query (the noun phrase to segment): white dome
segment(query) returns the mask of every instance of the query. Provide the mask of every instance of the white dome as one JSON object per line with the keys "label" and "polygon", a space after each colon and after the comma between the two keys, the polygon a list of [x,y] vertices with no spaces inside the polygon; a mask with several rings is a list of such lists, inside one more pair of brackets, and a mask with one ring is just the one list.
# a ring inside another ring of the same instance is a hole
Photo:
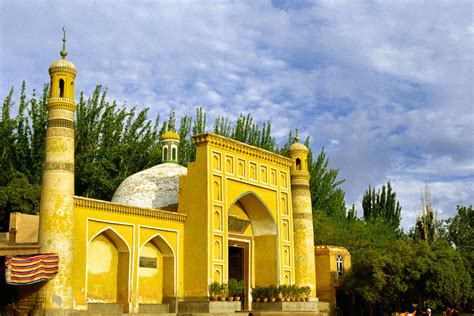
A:
{"label": "white dome", "polygon": [[122,204],[147,208],[165,208],[169,206],[174,209],[178,203],[179,183],[179,177],[187,174],[187,168],[173,163],[165,163],[150,168],[134,174],[125,179],[120,185],[112,198],[112,202]]}

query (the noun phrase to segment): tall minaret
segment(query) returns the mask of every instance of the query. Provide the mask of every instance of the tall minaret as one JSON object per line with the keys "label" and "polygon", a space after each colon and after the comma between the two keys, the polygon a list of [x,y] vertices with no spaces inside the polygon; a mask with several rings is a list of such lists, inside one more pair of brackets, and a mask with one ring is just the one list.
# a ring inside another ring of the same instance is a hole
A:
{"label": "tall minaret", "polygon": [[312,296],[316,297],[316,281],[313,226],[311,197],[309,185],[309,176],[307,159],[308,153],[307,147],[299,142],[297,129],[296,134],[295,141],[288,149],[289,156],[293,161],[290,174],[291,182],[293,216],[294,234],[295,270],[295,280],[297,286],[310,286],[312,290]]}
{"label": "tall minaret", "polygon": [[73,219],[74,199],[74,113],[76,108],[74,98],[74,81],[77,70],[72,62],[66,60],[67,53],[65,45],[66,41],[66,36],[63,28],[64,35],[63,42],[63,48],[60,53],[62,58],[52,63],[49,70],[51,80],[50,87],[50,94],[47,107],[48,115],[45,148],[45,160],[40,203],[40,239],[41,253],[59,253],[59,272],[57,276],[46,283],[41,290],[46,310],[54,309],[73,310],[73,286],[72,273],[74,224]]}

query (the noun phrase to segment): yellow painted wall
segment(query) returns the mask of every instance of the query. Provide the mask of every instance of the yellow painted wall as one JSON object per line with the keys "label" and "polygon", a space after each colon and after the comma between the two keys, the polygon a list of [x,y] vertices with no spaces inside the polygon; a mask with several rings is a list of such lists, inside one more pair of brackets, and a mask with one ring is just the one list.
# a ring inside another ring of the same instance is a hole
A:
{"label": "yellow painted wall", "polygon": [[140,257],[154,258],[156,259],[157,267],[139,267],[139,282],[138,286],[139,294],[139,303],[154,304],[162,303],[163,291],[163,257],[159,249],[152,243],[149,242],[144,245],[140,253]]}
{"label": "yellow painted wall", "polygon": [[[334,246],[316,246],[315,249],[316,273],[316,281],[318,297],[320,301],[329,302],[331,310],[335,313],[336,297],[336,287],[343,287],[345,283],[345,279],[344,276],[351,270],[351,257],[349,252],[346,248]],[[343,258],[344,275],[341,277],[338,276],[337,267],[337,254],[341,254]]]}
{"label": "yellow painted wall", "polygon": [[[145,209],[111,203],[97,200],[75,197],[74,219],[75,223],[73,279],[75,309],[87,309],[88,298],[109,302],[117,302],[123,304],[126,312],[139,312],[139,303],[152,302],[161,302],[164,297],[182,297],[184,292],[183,274],[184,270],[183,250],[184,244],[184,225],[186,215],[156,210]],[[158,264],[163,270],[159,277],[162,281],[151,288],[151,279],[139,279],[139,261],[140,251],[147,253],[152,250],[145,245],[151,241],[161,254]],[[88,271],[87,262],[94,262],[93,272],[98,270],[103,254],[109,253],[114,254],[114,250],[117,255],[112,255],[111,267],[115,266],[115,261],[118,270],[110,270],[106,273],[108,280],[103,282],[104,275],[99,277]],[[117,283],[116,287],[105,292],[115,292],[115,294],[101,294],[98,290],[103,288],[104,282]],[[145,291],[140,293],[140,281]],[[114,281],[111,276],[114,272],[117,276]],[[94,239],[103,242],[96,245]],[[95,283],[94,278],[103,280]],[[111,243],[106,243],[107,238]],[[88,276],[93,276],[91,281]]]}
{"label": "yellow painted wall", "polygon": [[113,242],[113,241],[103,234],[100,234],[90,243],[88,255],[87,269],[88,285],[87,291],[88,296],[92,302],[106,302],[113,303],[117,302],[117,283],[118,261],[118,251]]}
{"label": "yellow painted wall", "polygon": [[[242,235],[247,237],[253,236],[250,262],[251,270],[251,286],[282,283],[285,277],[294,283],[293,236],[292,209],[290,187],[290,173],[291,159],[217,135],[205,134],[195,136],[197,160],[188,166],[188,174],[180,179],[179,211],[188,215],[185,225],[185,260],[189,267],[185,272],[185,295],[189,297],[206,297],[208,284],[216,280],[224,283],[228,282],[228,216],[230,211],[239,218],[252,220],[252,225]],[[288,255],[285,265],[283,255],[284,249]],[[283,227],[287,228],[285,234],[280,233]],[[242,203],[238,207],[234,207],[234,203]]]}
{"label": "yellow painted wall", "polygon": [[[188,171],[187,176],[180,177],[180,187],[178,211],[187,215],[187,219],[185,225],[185,231],[184,242],[186,246],[183,250],[186,267],[184,274],[184,282],[185,296],[190,297],[202,297],[207,296],[207,288],[210,277],[208,269],[208,255],[209,251],[207,236],[209,221],[207,212],[208,194],[208,183],[205,171],[207,162],[207,150],[205,149],[198,149],[196,153],[196,162],[188,164]],[[206,209],[205,213],[202,209]]]}

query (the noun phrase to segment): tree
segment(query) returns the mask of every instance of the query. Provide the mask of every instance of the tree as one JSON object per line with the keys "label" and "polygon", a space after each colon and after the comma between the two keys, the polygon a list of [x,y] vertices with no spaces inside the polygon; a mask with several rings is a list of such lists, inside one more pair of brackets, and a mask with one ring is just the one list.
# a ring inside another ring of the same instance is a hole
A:
{"label": "tree", "polygon": [[386,186],[384,184],[376,193],[375,189],[370,186],[363,196],[362,205],[364,217],[367,221],[377,218],[381,218],[386,223],[396,229],[399,227],[401,219],[401,208],[400,204],[396,199],[396,193],[392,191],[392,187],[389,181]]}
{"label": "tree", "polygon": [[[447,239],[455,248],[464,262],[464,265],[470,276],[472,282],[474,282],[474,211],[472,205],[468,206],[463,206],[457,205],[457,213],[454,217],[447,220]],[[474,306],[474,289],[471,288],[470,302],[471,306]]]}
{"label": "tree", "polygon": [[330,216],[339,219],[344,219],[346,215],[344,192],[339,186],[346,180],[337,180],[339,169],[328,169],[329,161],[323,148],[322,148],[315,162],[313,160],[312,151],[308,155],[308,162],[310,177],[310,186],[313,214],[319,212],[324,212]]}
{"label": "tree", "polygon": [[427,243],[433,243],[434,241],[439,239],[439,228],[441,227],[441,223],[437,221],[435,213],[433,211],[430,194],[429,188],[427,183],[421,195],[421,215],[417,217],[416,225],[408,234],[415,240],[419,241],[423,241]]}
{"label": "tree", "polygon": [[[92,95],[86,100],[82,92],[77,106],[75,136],[76,140],[75,147],[76,162],[75,167],[75,187],[76,195],[80,195],[102,199],[110,200],[118,186],[127,176],[157,164],[161,162],[161,147],[159,143],[159,118],[157,117],[154,124],[147,117],[148,108],[143,109],[137,113],[136,108],[127,109],[124,105],[119,107],[115,101],[108,102],[106,98],[107,90],[102,91],[101,86],[97,86]],[[173,110],[167,123],[170,128],[174,128],[174,117]]]}
{"label": "tree", "polygon": [[39,186],[41,179],[44,160],[44,139],[46,131],[46,104],[48,89],[46,84],[43,92],[43,96],[37,101],[35,90],[31,99],[26,98],[26,89],[24,81],[21,87],[17,118],[10,117],[11,109],[14,104],[12,99],[14,91],[13,86],[4,100],[1,111],[0,130],[0,229],[4,230],[8,228],[9,214],[14,211],[21,211],[27,213],[34,213],[38,211],[39,197]]}

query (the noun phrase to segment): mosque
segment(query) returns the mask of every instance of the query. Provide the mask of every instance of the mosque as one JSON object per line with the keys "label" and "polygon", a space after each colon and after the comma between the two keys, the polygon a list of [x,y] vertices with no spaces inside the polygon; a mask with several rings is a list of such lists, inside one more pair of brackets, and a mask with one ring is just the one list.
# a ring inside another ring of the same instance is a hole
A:
{"label": "mosque", "polygon": [[[326,315],[334,311],[336,292],[345,271],[350,268],[350,256],[346,249],[335,247],[315,247],[307,156],[309,150],[296,139],[289,149],[286,157],[221,136],[210,133],[195,135],[196,159],[186,167],[177,164],[179,135],[171,130],[162,135],[163,163],[130,176],[118,187],[111,202],[74,196],[74,146],[75,80],[77,69],[68,59],[64,44],[60,59],[49,66],[50,84],[44,170],[41,194],[38,242],[22,252],[18,244],[0,248],[0,255],[33,254],[57,254],[57,274],[48,281],[37,283],[33,293],[40,299],[39,309],[46,315],[73,315],[77,313],[118,314],[125,313],[189,315],[199,313],[226,315],[239,311],[255,311],[257,304],[252,301],[251,289],[255,287],[284,284],[311,287],[311,299],[304,303],[268,305],[268,309],[277,310],[283,315],[285,310],[306,311],[307,315]],[[232,278],[244,283],[243,302],[210,302],[209,285],[214,282],[227,283]]]}

